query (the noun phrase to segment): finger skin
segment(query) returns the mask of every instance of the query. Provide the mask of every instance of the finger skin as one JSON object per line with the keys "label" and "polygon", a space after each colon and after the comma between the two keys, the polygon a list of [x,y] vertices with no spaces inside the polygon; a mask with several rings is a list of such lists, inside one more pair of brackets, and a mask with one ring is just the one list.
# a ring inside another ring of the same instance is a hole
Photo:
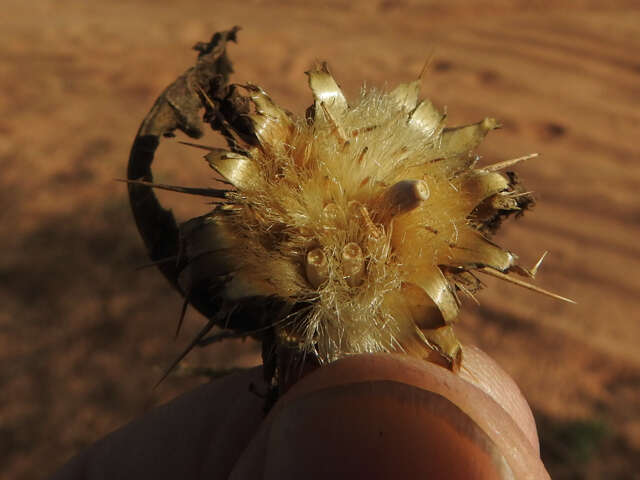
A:
{"label": "finger skin", "polygon": [[262,457],[250,457],[248,461],[252,468],[248,471],[242,469],[244,456],[230,478],[303,479],[397,479],[429,478],[434,479],[494,479],[509,471],[496,447],[471,419],[440,395],[397,382],[375,381],[326,388],[293,400],[277,413],[256,438],[262,446]]}
{"label": "finger skin", "polygon": [[249,442],[264,419],[264,399],[249,391],[252,383],[258,391],[266,391],[261,368],[257,367],[247,372],[231,375],[202,386],[164,405],[105,437],[73,459],[52,476],[51,480],[138,479],[226,479],[241,453]]}
{"label": "finger skin", "polygon": [[483,353],[467,347],[460,374],[415,358],[393,355],[363,355],[346,358],[310,373],[280,399],[265,420],[263,412],[264,401],[248,389],[251,383],[260,391],[266,391],[260,368],[223,378],[180,397],[106,437],[75,458],[52,477],[57,480],[112,478],[128,479],[139,478],[266,478],[355,478],[414,478],[429,474],[433,478],[549,478],[539,458],[535,428],[530,410],[513,381]]}
{"label": "finger skin", "polygon": [[[367,478],[389,478],[390,472],[395,472],[392,478],[418,478],[430,475],[434,478],[502,478],[545,479],[549,477],[539,457],[532,414],[514,383],[487,355],[478,353],[463,361],[466,377],[486,380],[491,384],[481,389],[462,376],[436,365],[410,357],[397,355],[364,355],[345,358],[320,369],[301,380],[276,405],[234,469],[231,478],[299,478],[304,472],[304,478],[359,478],[358,472],[368,471]],[[450,431],[444,432],[441,421],[445,417]],[[390,438],[397,438],[397,442],[386,442]],[[493,378],[484,378],[489,371]]]}
{"label": "finger skin", "polygon": [[534,417],[528,404],[514,380],[494,361],[486,354],[475,346],[464,347],[464,358],[463,365],[459,373],[460,377],[476,386],[496,401],[507,412],[520,428],[534,449],[536,456],[540,454],[539,440]]}

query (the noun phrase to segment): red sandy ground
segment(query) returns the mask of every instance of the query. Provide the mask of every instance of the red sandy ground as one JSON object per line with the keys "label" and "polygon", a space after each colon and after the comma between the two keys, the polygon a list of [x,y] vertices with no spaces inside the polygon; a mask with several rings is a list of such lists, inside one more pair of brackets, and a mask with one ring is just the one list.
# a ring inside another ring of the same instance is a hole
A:
{"label": "red sandy ground", "polygon": [[[500,119],[505,128],[491,134],[479,153],[491,162],[540,151],[541,157],[516,169],[539,199],[537,208],[520,220],[507,223],[498,240],[531,265],[545,249],[551,252],[538,277],[538,284],[579,301],[575,307],[489,280],[478,308],[468,301],[458,328],[463,338],[484,348],[514,376],[534,408],[540,430],[544,458],[554,478],[635,478],[640,467],[640,284],[638,131],[640,124],[640,12],[636,2],[566,2],[364,1],[269,1],[217,2],[194,0],[179,2],[157,1],[4,0],[0,20],[0,195],[2,232],[0,246],[0,478],[43,478],[84,446],[154,406],[204,380],[174,375],[157,390],[151,389],[159,375],[204,321],[193,311],[187,315],[183,336],[175,343],[171,339],[182,301],[154,269],[133,270],[147,259],[131,218],[124,186],[113,179],[123,177],[130,142],[158,93],[194,61],[191,46],[219,30],[240,24],[239,45],[230,47],[239,82],[253,81],[263,86],[279,104],[299,113],[311,102],[303,72],[317,59],[327,59],[347,95],[356,95],[362,82],[383,88],[415,78],[427,57],[436,52],[422,93],[448,109],[450,125],[470,123],[489,115]],[[155,178],[166,183],[206,186],[208,172],[197,151],[168,142],[161,148]],[[230,342],[191,354],[188,364],[227,367],[252,365],[260,360],[255,343]],[[165,193],[162,197],[182,220],[206,211],[203,201]]]}

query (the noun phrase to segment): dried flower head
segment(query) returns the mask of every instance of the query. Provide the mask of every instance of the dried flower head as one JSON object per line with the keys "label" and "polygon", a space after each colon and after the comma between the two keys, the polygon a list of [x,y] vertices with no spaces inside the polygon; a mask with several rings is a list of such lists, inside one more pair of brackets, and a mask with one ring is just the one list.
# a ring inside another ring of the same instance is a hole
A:
{"label": "dried flower head", "polygon": [[315,101],[305,118],[296,118],[279,108],[261,88],[251,85],[245,87],[256,110],[249,115],[257,143],[230,150],[212,149],[205,159],[232,187],[224,195],[225,200],[206,216],[186,224],[182,231],[187,266],[179,280],[186,292],[206,277],[212,295],[219,297],[222,315],[255,298],[278,300],[269,322],[275,329],[277,342],[292,345],[326,363],[354,353],[406,351],[419,353],[424,346],[434,348],[453,363],[459,358],[460,346],[451,327],[459,312],[461,291],[470,295],[481,287],[474,271],[528,273],[516,264],[516,255],[490,241],[486,235],[504,215],[524,209],[533,201],[513,177],[496,172],[510,162],[477,169],[474,151],[488,132],[499,125],[491,117],[466,127],[444,128],[444,116],[429,100],[419,101],[420,80],[400,85],[389,93],[365,89],[358,100],[350,105],[324,64],[307,73]]}
{"label": "dried flower head", "polygon": [[[220,43],[234,38],[235,30],[215,35],[211,43],[199,45],[199,63],[167,89],[146,120],[135,143],[130,164],[130,191],[136,219],[154,259],[161,258],[157,232],[175,225],[149,196],[151,181],[149,154],[157,145],[157,138],[179,128],[189,132],[198,130],[195,115],[201,101],[206,108],[205,118],[228,139],[230,150],[208,148],[207,161],[229,186],[225,189],[170,188],[218,198],[214,210],[181,225],[177,234],[179,240],[164,250],[178,254],[176,266],[164,265],[166,275],[210,321],[192,344],[207,344],[206,333],[215,324],[243,336],[254,335],[264,340],[266,374],[277,377],[282,360],[271,358],[286,351],[322,364],[350,354],[399,351],[425,357],[435,351],[455,369],[461,361],[461,348],[452,328],[460,308],[460,293],[472,296],[482,286],[475,273],[489,274],[549,295],[556,296],[513,277],[512,273],[533,278],[540,262],[530,270],[518,265],[516,255],[488,240],[505,216],[523,211],[534,202],[512,172],[502,175],[499,171],[533,155],[478,168],[475,151],[488,132],[499,126],[491,117],[469,126],[445,128],[445,116],[429,100],[419,100],[420,79],[387,92],[365,89],[356,101],[349,103],[324,64],[307,72],[314,102],[303,117],[295,117],[277,106],[261,88],[249,84],[239,89],[225,85],[230,67]],[[171,96],[184,99],[185,111],[179,113]],[[137,205],[151,206],[147,215]]]}

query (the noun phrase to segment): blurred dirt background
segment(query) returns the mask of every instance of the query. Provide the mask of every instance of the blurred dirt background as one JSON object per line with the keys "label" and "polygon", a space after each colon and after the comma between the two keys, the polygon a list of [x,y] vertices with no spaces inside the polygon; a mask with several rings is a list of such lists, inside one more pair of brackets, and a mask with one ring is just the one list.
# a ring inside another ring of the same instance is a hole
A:
{"label": "blurred dirt background", "polygon": [[[525,264],[532,264],[544,250],[551,252],[538,276],[538,284],[579,301],[575,307],[489,280],[478,308],[468,301],[458,327],[463,338],[484,348],[516,379],[535,410],[546,464],[554,479],[639,478],[640,462],[640,247],[640,163],[640,7],[637,2],[606,2],[355,0],[217,2],[209,0],[161,1],[4,0],[0,20],[0,209],[0,478],[42,479],[90,442],[204,380],[175,374],[156,390],[152,388],[162,371],[202,325],[203,319],[190,311],[181,338],[172,340],[182,301],[155,269],[134,270],[148,260],[131,218],[124,185],[113,180],[124,177],[128,151],[139,124],[158,94],[194,61],[193,45],[219,30],[240,24],[239,44],[229,47],[238,82],[252,81],[264,87],[280,105],[299,113],[312,101],[303,72],[317,59],[327,59],[348,97],[356,95],[362,83],[382,87],[415,79],[427,57],[434,55],[422,92],[440,107],[447,105],[450,125],[469,123],[490,115],[501,120],[505,128],[491,134],[480,149],[485,162],[494,162],[538,151],[542,156],[516,169],[539,199],[535,210],[503,227],[499,242],[520,254]],[[208,186],[214,178],[198,151],[167,141],[160,149],[155,171],[158,182],[197,186]],[[224,368],[253,365],[260,360],[255,343],[233,341],[193,353],[186,363]],[[161,196],[181,220],[207,211],[204,201],[168,193]],[[214,137],[202,143],[222,143]]]}

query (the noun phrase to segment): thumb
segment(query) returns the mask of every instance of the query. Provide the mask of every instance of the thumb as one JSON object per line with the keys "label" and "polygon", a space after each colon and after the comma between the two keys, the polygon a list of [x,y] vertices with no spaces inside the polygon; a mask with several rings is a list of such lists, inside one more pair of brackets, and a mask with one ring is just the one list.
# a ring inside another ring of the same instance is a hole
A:
{"label": "thumb", "polygon": [[461,374],[456,374],[435,364],[400,355],[366,355],[349,357],[317,370],[301,380],[276,405],[234,468],[231,478],[448,478],[521,478],[542,479],[549,478],[539,457],[535,427],[529,407],[511,378],[481,351],[468,346],[464,352]]}

